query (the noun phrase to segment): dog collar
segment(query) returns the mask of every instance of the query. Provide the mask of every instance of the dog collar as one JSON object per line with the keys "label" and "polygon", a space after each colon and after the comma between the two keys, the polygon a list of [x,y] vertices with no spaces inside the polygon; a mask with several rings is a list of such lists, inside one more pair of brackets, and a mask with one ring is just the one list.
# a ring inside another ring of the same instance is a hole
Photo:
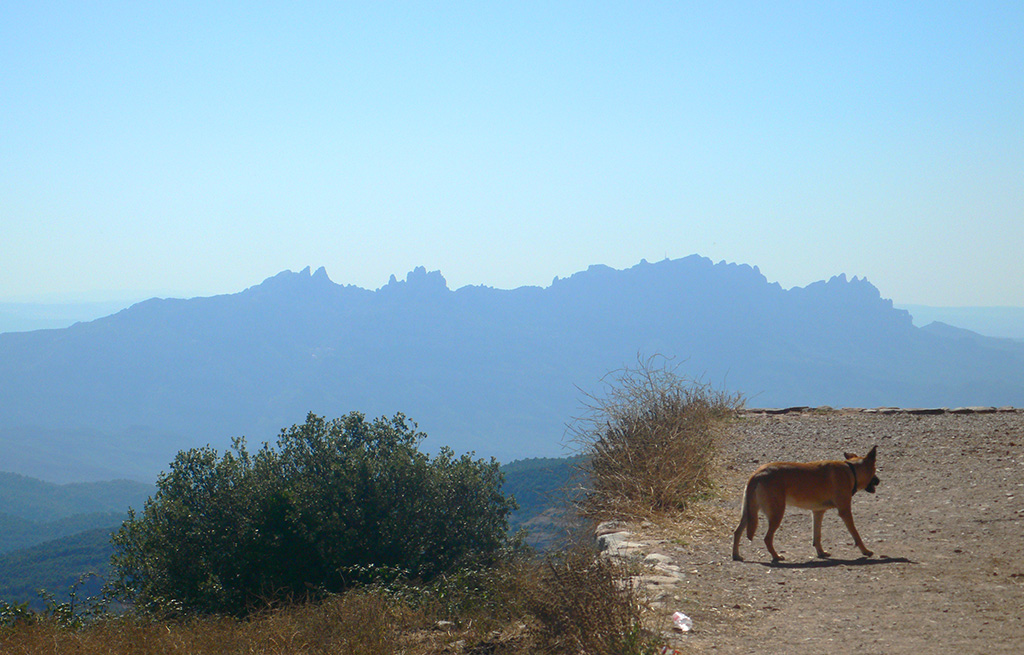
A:
{"label": "dog collar", "polygon": [[851,462],[848,461],[846,462],[850,469],[853,476],[853,491],[851,495],[855,494],[858,489],[857,479],[857,475],[856,470],[854,466]]}

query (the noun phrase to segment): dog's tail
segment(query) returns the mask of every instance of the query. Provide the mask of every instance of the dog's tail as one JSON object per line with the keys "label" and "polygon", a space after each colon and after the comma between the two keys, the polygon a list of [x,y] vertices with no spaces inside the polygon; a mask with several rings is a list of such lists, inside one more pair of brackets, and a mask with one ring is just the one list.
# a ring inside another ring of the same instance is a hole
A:
{"label": "dog's tail", "polygon": [[758,508],[755,493],[758,482],[752,477],[744,488],[740,521],[735,531],[733,537],[733,550],[732,555],[733,559],[738,561],[742,559],[739,552],[739,545],[744,530],[746,530],[748,540],[752,540],[753,536],[756,531],[758,520]]}
{"label": "dog's tail", "polygon": [[744,490],[744,496],[741,510],[743,519],[746,525],[746,533],[748,540],[752,540],[757,530],[759,517],[759,511],[755,495],[758,483],[758,481],[753,477],[747,484]]}

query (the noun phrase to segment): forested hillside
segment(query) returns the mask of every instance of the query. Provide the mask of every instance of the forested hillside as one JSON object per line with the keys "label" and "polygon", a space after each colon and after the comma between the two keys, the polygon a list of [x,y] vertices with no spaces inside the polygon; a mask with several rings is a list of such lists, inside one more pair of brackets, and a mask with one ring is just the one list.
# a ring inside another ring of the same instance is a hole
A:
{"label": "forested hillside", "polygon": [[0,472],[0,498],[3,502],[0,512],[38,523],[46,523],[77,515],[96,513],[124,513],[129,506],[139,507],[153,491],[153,485],[131,480],[116,480],[100,482],[57,484],[10,472]]}

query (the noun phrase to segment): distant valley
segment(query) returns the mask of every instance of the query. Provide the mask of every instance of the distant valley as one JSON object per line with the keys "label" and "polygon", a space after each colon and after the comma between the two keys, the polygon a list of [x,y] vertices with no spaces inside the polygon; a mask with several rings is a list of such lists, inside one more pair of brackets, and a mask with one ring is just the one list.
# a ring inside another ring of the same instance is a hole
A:
{"label": "distant valley", "polygon": [[[11,473],[0,472],[0,499],[4,500],[0,514],[0,601],[41,603],[36,591],[43,588],[62,597],[82,573],[105,573],[112,550],[109,540],[110,532],[123,521],[130,506],[140,510],[154,490],[153,484],[124,480],[59,485]],[[86,590],[95,594],[98,585],[92,583]]]}
{"label": "distant valley", "polygon": [[[44,588],[64,601],[69,588],[84,574],[95,573],[104,578],[109,572],[109,560],[114,551],[109,538],[126,517],[129,506],[141,513],[146,499],[156,490],[153,485],[121,480],[104,482],[58,485],[10,473],[0,473],[0,495],[7,513],[0,513],[0,600],[19,603],[28,601],[38,608],[43,605],[37,591]],[[505,480],[503,492],[515,498],[519,507],[510,516],[510,531],[528,530],[527,543],[541,550],[565,539],[564,528],[559,519],[565,500],[564,490],[573,473],[576,460],[535,458],[506,464],[502,468]],[[89,578],[82,587],[83,594],[97,594],[101,585],[99,579]]]}
{"label": "distant valley", "polygon": [[0,472],[0,497],[4,500],[0,511],[0,554],[75,534],[91,529],[119,524],[130,506],[141,509],[145,501],[154,491],[153,485],[129,480],[66,484],[60,485],[8,472]]}

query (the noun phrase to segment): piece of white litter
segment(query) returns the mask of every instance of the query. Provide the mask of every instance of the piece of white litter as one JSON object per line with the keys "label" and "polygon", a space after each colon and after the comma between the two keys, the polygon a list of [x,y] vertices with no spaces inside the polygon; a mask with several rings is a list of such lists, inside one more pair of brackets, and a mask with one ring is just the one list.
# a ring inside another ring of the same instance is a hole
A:
{"label": "piece of white litter", "polygon": [[675,627],[675,629],[681,632],[689,632],[692,628],[692,620],[689,616],[677,611],[671,617]]}

